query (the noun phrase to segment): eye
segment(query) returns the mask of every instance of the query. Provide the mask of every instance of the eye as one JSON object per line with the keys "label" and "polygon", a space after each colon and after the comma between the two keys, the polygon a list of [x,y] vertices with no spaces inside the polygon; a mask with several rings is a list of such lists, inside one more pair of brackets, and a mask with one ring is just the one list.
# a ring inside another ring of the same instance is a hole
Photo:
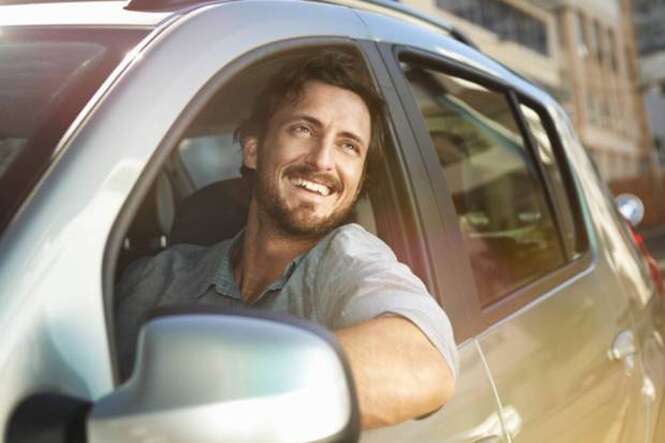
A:
{"label": "eye", "polygon": [[348,151],[348,152],[357,154],[361,151],[359,147],[356,143],[350,142],[345,141],[340,144],[343,150]]}
{"label": "eye", "polygon": [[307,136],[312,134],[312,130],[307,126],[302,124],[298,124],[296,125],[295,125],[290,128],[290,132],[295,135],[302,136]]}

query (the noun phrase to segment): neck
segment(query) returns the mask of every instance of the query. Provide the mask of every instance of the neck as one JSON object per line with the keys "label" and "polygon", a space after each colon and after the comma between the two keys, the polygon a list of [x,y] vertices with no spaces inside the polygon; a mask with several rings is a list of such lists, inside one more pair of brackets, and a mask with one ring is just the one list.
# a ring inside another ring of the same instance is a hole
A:
{"label": "neck", "polygon": [[256,201],[252,199],[249,210],[248,219],[241,248],[237,252],[233,260],[234,276],[245,303],[251,305],[269,285],[280,277],[288,264],[298,256],[310,249],[318,242],[319,238],[291,236],[276,227],[269,216],[260,213]]}

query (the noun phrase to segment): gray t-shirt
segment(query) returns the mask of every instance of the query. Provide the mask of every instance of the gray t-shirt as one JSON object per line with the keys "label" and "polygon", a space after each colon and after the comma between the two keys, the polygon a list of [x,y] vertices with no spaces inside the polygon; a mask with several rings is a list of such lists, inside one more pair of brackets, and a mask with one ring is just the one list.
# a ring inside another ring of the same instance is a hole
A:
{"label": "gray t-shirt", "polygon": [[[386,314],[399,315],[413,322],[441,352],[456,378],[458,370],[458,358],[451,325],[445,313],[430,295],[424,285],[406,265],[398,262],[391,249],[382,241],[357,224],[348,224],[333,230],[307,252],[293,260],[286,268],[279,279],[271,284],[250,307],[254,308],[286,313],[311,320],[331,330],[343,328]],[[137,261],[127,270],[117,288],[116,331],[121,360],[121,372],[127,376],[132,363],[138,331],[145,316],[151,309],[165,305],[202,304],[220,307],[244,307],[240,291],[233,276],[231,253],[240,242],[241,234],[210,247],[183,244],[173,246],[154,257]]]}

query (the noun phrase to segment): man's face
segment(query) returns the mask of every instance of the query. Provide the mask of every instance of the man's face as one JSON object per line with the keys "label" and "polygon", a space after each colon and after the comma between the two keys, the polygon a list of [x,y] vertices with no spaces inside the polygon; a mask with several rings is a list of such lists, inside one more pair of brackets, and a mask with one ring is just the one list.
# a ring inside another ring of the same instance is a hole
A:
{"label": "man's face", "polygon": [[272,116],[263,140],[248,136],[243,143],[244,165],[256,171],[255,196],[260,210],[272,218],[278,227],[288,234],[315,236],[322,235],[342,223],[348,216],[357,198],[364,175],[364,165],[371,134],[371,121],[368,109],[361,97],[351,91],[323,83],[313,81],[305,84],[301,98],[294,103],[286,102],[282,108]]}

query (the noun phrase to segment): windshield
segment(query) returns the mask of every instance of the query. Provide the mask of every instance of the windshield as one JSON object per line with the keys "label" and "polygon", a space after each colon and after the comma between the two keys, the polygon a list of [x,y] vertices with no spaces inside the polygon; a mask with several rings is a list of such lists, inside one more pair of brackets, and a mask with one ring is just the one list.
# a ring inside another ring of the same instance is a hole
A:
{"label": "windshield", "polygon": [[5,226],[52,158],[58,142],[77,115],[106,78],[132,48],[147,34],[148,30],[108,29],[42,29],[22,28],[0,28],[0,190],[0,231]]}

